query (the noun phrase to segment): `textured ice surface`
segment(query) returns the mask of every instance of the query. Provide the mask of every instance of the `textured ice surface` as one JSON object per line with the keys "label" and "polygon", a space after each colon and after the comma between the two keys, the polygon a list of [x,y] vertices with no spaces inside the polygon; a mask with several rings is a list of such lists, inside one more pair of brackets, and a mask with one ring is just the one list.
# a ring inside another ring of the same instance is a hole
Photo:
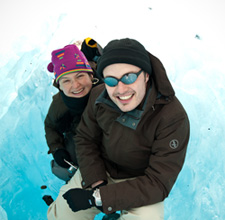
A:
{"label": "textured ice surface", "polygon": [[[165,220],[198,220],[207,219],[220,220],[225,219],[224,199],[225,191],[225,167],[224,163],[225,153],[224,123],[225,104],[224,37],[223,17],[224,5],[222,1],[192,1],[137,1],[114,1],[111,7],[103,1],[97,0],[83,3],[82,10],[77,9],[73,1],[66,1],[59,5],[54,1],[50,7],[44,2],[39,1],[32,5],[27,1],[15,2],[14,9],[19,5],[21,10],[14,11],[7,2],[1,8],[1,23],[1,31],[0,42],[1,46],[0,63],[0,220],[46,219],[47,206],[42,199],[42,195],[49,194],[55,199],[63,182],[54,177],[51,173],[49,164],[52,156],[46,154],[48,149],[45,140],[43,123],[53,94],[57,91],[51,86],[53,75],[45,71],[50,58],[51,51],[72,42],[89,36],[94,38],[103,46],[112,39],[126,37],[135,38],[143,43],[150,52],[158,57],[164,65],[178,97],[187,111],[190,119],[191,127],[191,135],[185,163],[176,183],[165,203]],[[46,185],[47,189],[41,189],[41,185]],[[46,10],[55,6],[55,10]],[[13,22],[9,19],[13,17]]]}

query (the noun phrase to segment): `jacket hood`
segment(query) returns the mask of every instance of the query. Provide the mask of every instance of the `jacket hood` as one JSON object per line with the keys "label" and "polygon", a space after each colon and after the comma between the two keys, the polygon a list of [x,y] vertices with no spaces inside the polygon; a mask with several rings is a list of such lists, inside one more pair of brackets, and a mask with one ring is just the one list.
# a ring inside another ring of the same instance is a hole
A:
{"label": "jacket hood", "polygon": [[174,96],[175,94],[175,92],[167,76],[166,71],[163,65],[159,59],[148,52],[150,59],[152,67],[152,72],[151,76],[155,83],[157,91],[162,95],[167,97]]}

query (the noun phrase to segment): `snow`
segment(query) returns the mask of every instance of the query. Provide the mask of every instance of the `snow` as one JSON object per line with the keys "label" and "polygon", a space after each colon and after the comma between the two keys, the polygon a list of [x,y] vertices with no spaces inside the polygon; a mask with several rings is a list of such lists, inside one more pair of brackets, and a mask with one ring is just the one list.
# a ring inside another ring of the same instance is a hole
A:
{"label": "snow", "polygon": [[[225,72],[224,68],[225,58],[224,54],[225,44],[224,14],[225,4],[222,0],[186,0],[144,0],[140,1],[116,0],[111,3],[103,0],[92,1],[88,0],[84,2],[75,0],[55,1],[3,0],[0,5],[0,25],[1,29],[0,42],[0,153],[0,220],[46,219],[47,206],[42,199],[42,195],[51,195],[56,199],[59,189],[63,183],[51,174],[50,167],[51,156],[47,154],[48,148],[45,141],[43,122],[50,104],[52,96],[57,91],[52,86],[53,74],[47,72],[46,67],[51,58],[51,51],[78,40],[91,36],[103,46],[113,39],[127,37],[134,38],[142,42],[149,51],[160,59],[164,65],[178,97],[187,111],[191,122],[191,135],[185,163],[176,183],[165,203],[165,220],[203,220],[225,220],[224,198],[225,192],[225,167],[224,163],[225,153],[225,140],[224,135],[225,113]],[[42,185],[47,185],[47,189],[41,189]],[[95,218],[100,220],[100,215]]]}

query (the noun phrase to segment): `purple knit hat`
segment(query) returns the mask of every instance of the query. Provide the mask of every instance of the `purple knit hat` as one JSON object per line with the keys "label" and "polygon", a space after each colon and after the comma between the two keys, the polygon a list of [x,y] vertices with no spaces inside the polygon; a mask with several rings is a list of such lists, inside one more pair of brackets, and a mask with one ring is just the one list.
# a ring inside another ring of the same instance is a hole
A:
{"label": "purple knit hat", "polygon": [[52,53],[52,62],[48,64],[47,68],[49,72],[54,72],[56,83],[58,83],[60,78],[64,75],[75,72],[82,72],[93,73],[92,69],[83,53],[80,51],[76,45],[72,44],[73,45],[68,45],[61,49],[54,50]]}

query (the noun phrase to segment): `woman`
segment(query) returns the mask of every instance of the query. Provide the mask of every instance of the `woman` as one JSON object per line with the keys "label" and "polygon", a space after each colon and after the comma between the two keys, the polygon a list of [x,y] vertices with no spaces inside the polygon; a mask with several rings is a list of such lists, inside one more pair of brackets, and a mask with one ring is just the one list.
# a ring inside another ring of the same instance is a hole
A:
{"label": "woman", "polygon": [[101,47],[97,43],[97,42],[90,38],[86,38],[82,44],[81,52],[75,44],[65,46],[64,48],[55,50],[52,53],[52,62],[48,65],[48,69],[50,72],[54,72],[55,78],[53,85],[59,89],[59,92],[54,96],[44,123],[45,125],[46,140],[49,147],[48,153],[53,155],[54,160],[51,161],[51,168],[54,175],[67,182],[76,171],[71,165],[78,166],[75,151],[75,145],[73,140],[73,136],[82,114],[86,106],[91,89],[99,83],[98,79],[94,77],[97,60],[101,53]]}

